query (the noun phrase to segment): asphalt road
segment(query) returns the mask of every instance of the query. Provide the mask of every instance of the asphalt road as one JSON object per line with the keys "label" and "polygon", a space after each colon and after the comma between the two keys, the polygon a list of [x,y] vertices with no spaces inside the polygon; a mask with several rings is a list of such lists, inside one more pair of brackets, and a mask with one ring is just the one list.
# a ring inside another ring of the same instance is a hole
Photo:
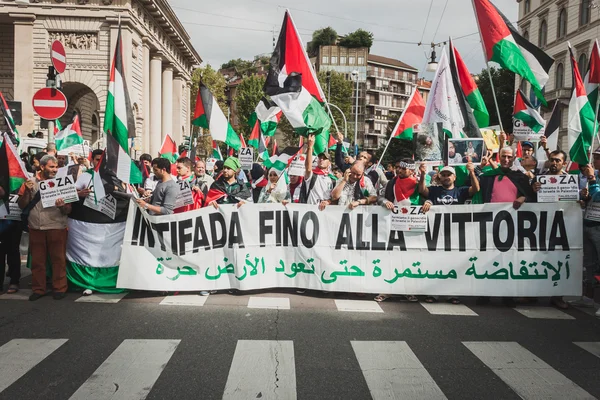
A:
{"label": "asphalt road", "polygon": [[392,299],[380,304],[350,295],[327,296],[317,293],[298,294],[282,290],[273,293],[214,294],[207,297],[140,293],[131,293],[125,296],[82,298],[74,292],[59,302],[48,296],[33,303],[18,297],[0,296],[0,399],[221,399],[385,399],[389,398],[426,399],[548,399],[600,398],[600,320],[582,310],[572,309],[562,312],[549,307],[546,298],[528,308],[509,309],[500,305],[476,306],[473,298],[464,299],[465,306],[441,305],[427,309],[425,305]]}

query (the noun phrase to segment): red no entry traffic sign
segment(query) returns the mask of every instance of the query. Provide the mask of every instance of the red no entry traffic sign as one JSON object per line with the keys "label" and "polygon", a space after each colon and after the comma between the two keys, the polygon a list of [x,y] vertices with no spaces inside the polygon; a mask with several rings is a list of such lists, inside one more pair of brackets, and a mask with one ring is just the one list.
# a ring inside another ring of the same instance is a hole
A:
{"label": "red no entry traffic sign", "polygon": [[52,63],[57,72],[61,74],[65,71],[66,67],[66,54],[65,49],[63,45],[60,41],[56,40],[51,44],[51,57]]}
{"label": "red no entry traffic sign", "polygon": [[42,88],[34,94],[32,102],[35,112],[41,117],[48,120],[52,120],[60,118],[66,112],[68,105],[66,96],[58,89],[50,88]]}

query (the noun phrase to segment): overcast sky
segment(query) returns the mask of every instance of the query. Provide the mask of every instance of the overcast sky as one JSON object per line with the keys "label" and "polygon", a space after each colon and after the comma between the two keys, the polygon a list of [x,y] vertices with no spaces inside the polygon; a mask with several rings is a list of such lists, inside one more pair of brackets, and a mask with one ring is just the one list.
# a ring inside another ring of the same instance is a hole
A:
{"label": "overcast sky", "polygon": [[[203,66],[207,63],[217,68],[223,63],[233,58],[252,59],[257,55],[273,51],[273,29],[276,36],[281,26],[285,7],[289,7],[295,22],[305,43],[310,40],[312,31],[331,25],[340,35],[362,28],[374,33],[374,43],[370,53],[400,60],[420,70],[420,76],[431,78],[432,74],[424,73],[426,64],[425,53],[430,54],[430,43],[444,41],[450,36],[455,37],[455,44],[472,73],[478,73],[484,66],[483,56],[471,0],[307,0],[298,3],[287,0],[226,0],[222,1],[194,0],[171,0],[170,3],[190,35],[194,46],[204,61]],[[514,0],[494,0],[494,4],[513,22],[518,19],[518,3]],[[422,42],[427,45],[394,43],[393,41]],[[431,3],[431,12],[427,18]]]}

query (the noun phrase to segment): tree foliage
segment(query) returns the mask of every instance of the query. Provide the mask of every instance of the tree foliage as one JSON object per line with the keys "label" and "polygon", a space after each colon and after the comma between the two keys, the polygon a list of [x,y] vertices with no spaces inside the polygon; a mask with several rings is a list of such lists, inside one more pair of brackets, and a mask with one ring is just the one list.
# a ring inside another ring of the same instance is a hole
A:
{"label": "tree foliage", "polygon": [[[334,71],[330,71],[330,76],[329,85],[328,87],[327,75],[327,71],[320,71],[317,76],[320,83],[329,102],[340,108],[348,119],[352,119],[352,95],[353,83],[345,78],[344,74]],[[331,111],[340,131],[344,133],[344,125],[343,118],[339,111],[332,107],[331,106]],[[354,136],[353,132],[349,130],[348,135],[351,140]],[[332,124],[332,131],[336,126]]]}
{"label": "tree foliage", "polygon": [[308,43],[307,53],[313,57],[318,55],[319,47],[323,45],[335,45],[338,37],[337,32],[331,27],[327,27],[325,28],[319,29],[313,32],[312,36],[312,40]]}
{"label": "tree foliage", "polygon": [[255,110],[256,106],[264,95],[263,87],[266,77],[254,75],[244,78],[243,80],[237,87],[235,98],[236,109],[240,123],[240,127],[236,127],[237,132],[243,134],[247,141],[252,130],[248,125],[248,119]]}
{"label": "tree foliage", "polygon": [[[515,87],[515,74],[505,69],[498,69],[491,67],[490,72],[493,78],[493,83],[501,115],[502,125],[507,132],[512,132],[512,117]],[[477,77],[477,84],[490,115],[490,125],[498,125],[498,119],[490,83],[488,72],[485,68]]]}
{"label": "tree foliage", "polygon": [[263,56],[252,61],[240,59],[233,59],[221,65],[221,69],[235,68],[236,72],[241,76],[250,76],[257,73],[261,67],[267,67],[271,58],[267,56]]}
{"label": "tree foliage", "polygon": [[339,45],[345,47],[353,48],[364,47],[370,48],[373,43],[373,33],[364,30],[359,28],[355,31],[345,36],[339,41]]}

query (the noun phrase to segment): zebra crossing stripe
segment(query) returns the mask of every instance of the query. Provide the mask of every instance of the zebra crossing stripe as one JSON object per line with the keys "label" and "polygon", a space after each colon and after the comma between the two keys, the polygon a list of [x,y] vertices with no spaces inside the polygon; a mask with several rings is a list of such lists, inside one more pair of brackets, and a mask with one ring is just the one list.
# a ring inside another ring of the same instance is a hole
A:
{"label": "zebra crossing stripe", "polygon": [[337,300],[336,298],[335,303],[338,311],[353,312],[360,312],[381,313],[385,312],[381,308],[378,303],[374,301],[362,300]]}
{"label": "zebra crossing stripe", "polygon": [[61,346],[69,340],[67,339],[14,339],[0,347],[0,393],[10,386]]}
{"label": "zebra crossing stripe", "polygon": [[574,342],[574,344],[578,346],[596,356],[600,358],[600,342]]}
{"label": "zebra crossing stripe", "polygon": [[181,340],[155,340],[151,339],[141,340],[126,339],[119,346],[73,395],[70,399],[93,400],[117,399],[130,400],[145,399],[169,361]]}
{"label": "zebra crossing stripe", "polygon": [[559,310],[555,308],[551,307],[529,306],[520,306],[515,309],[516,311],[529,318],[538,319],[575,319],[574,317]]}
{"label": "zebra crossing stripe", "polygon": [[281,309],[290,310],[290,302],[289,298],[265,297],[252,296],[249,299],[247,308],[270,309]]}
{"label": "zebra crossing stripe", "polygon": [[75,302],[99,303],[108,303],[112,304],[117,303],[124,297],[128,294],[126,293],[118,293],[116,294],[94,294],[87,296],[82,296],[78,298]]}
{"label": "zebra crossing stripe", "polygon": [[406,342],[400,341],[352,341],[351,344],[370,391],[373,400],[396,399],[421,399],[425,400],[446,399],[446,397]]}
{"label": "zebra crossing stripe", "polygon": [[431,315],[441,315],[464,316],[478,316],[478,314],[473,311],[465,305],[463,304],[437,303],[430,303],[422,302],[420,303]]}
{"label": "zebra crossing stripe", "polygon": [[595,399],[595,398],[516,342],[462,342],[466,347],[519,395],[523,400],[536,399]]}
{"label": "zebra crossing stripe", "polygon": [[160,305],[168,305],[189,306],[204,306],[209,296],[193,295],[177,295],[175,296],[166,296],[160,303]]}
{"label": "zebra crossing stripe", "polygon": [[238,340],[222,400],[237,400],[258,399],[267,400],[271,399],[282,400],[292,400],[297,398],[296,387],[296,379],[294,349],[292,341],[248,340]]}

